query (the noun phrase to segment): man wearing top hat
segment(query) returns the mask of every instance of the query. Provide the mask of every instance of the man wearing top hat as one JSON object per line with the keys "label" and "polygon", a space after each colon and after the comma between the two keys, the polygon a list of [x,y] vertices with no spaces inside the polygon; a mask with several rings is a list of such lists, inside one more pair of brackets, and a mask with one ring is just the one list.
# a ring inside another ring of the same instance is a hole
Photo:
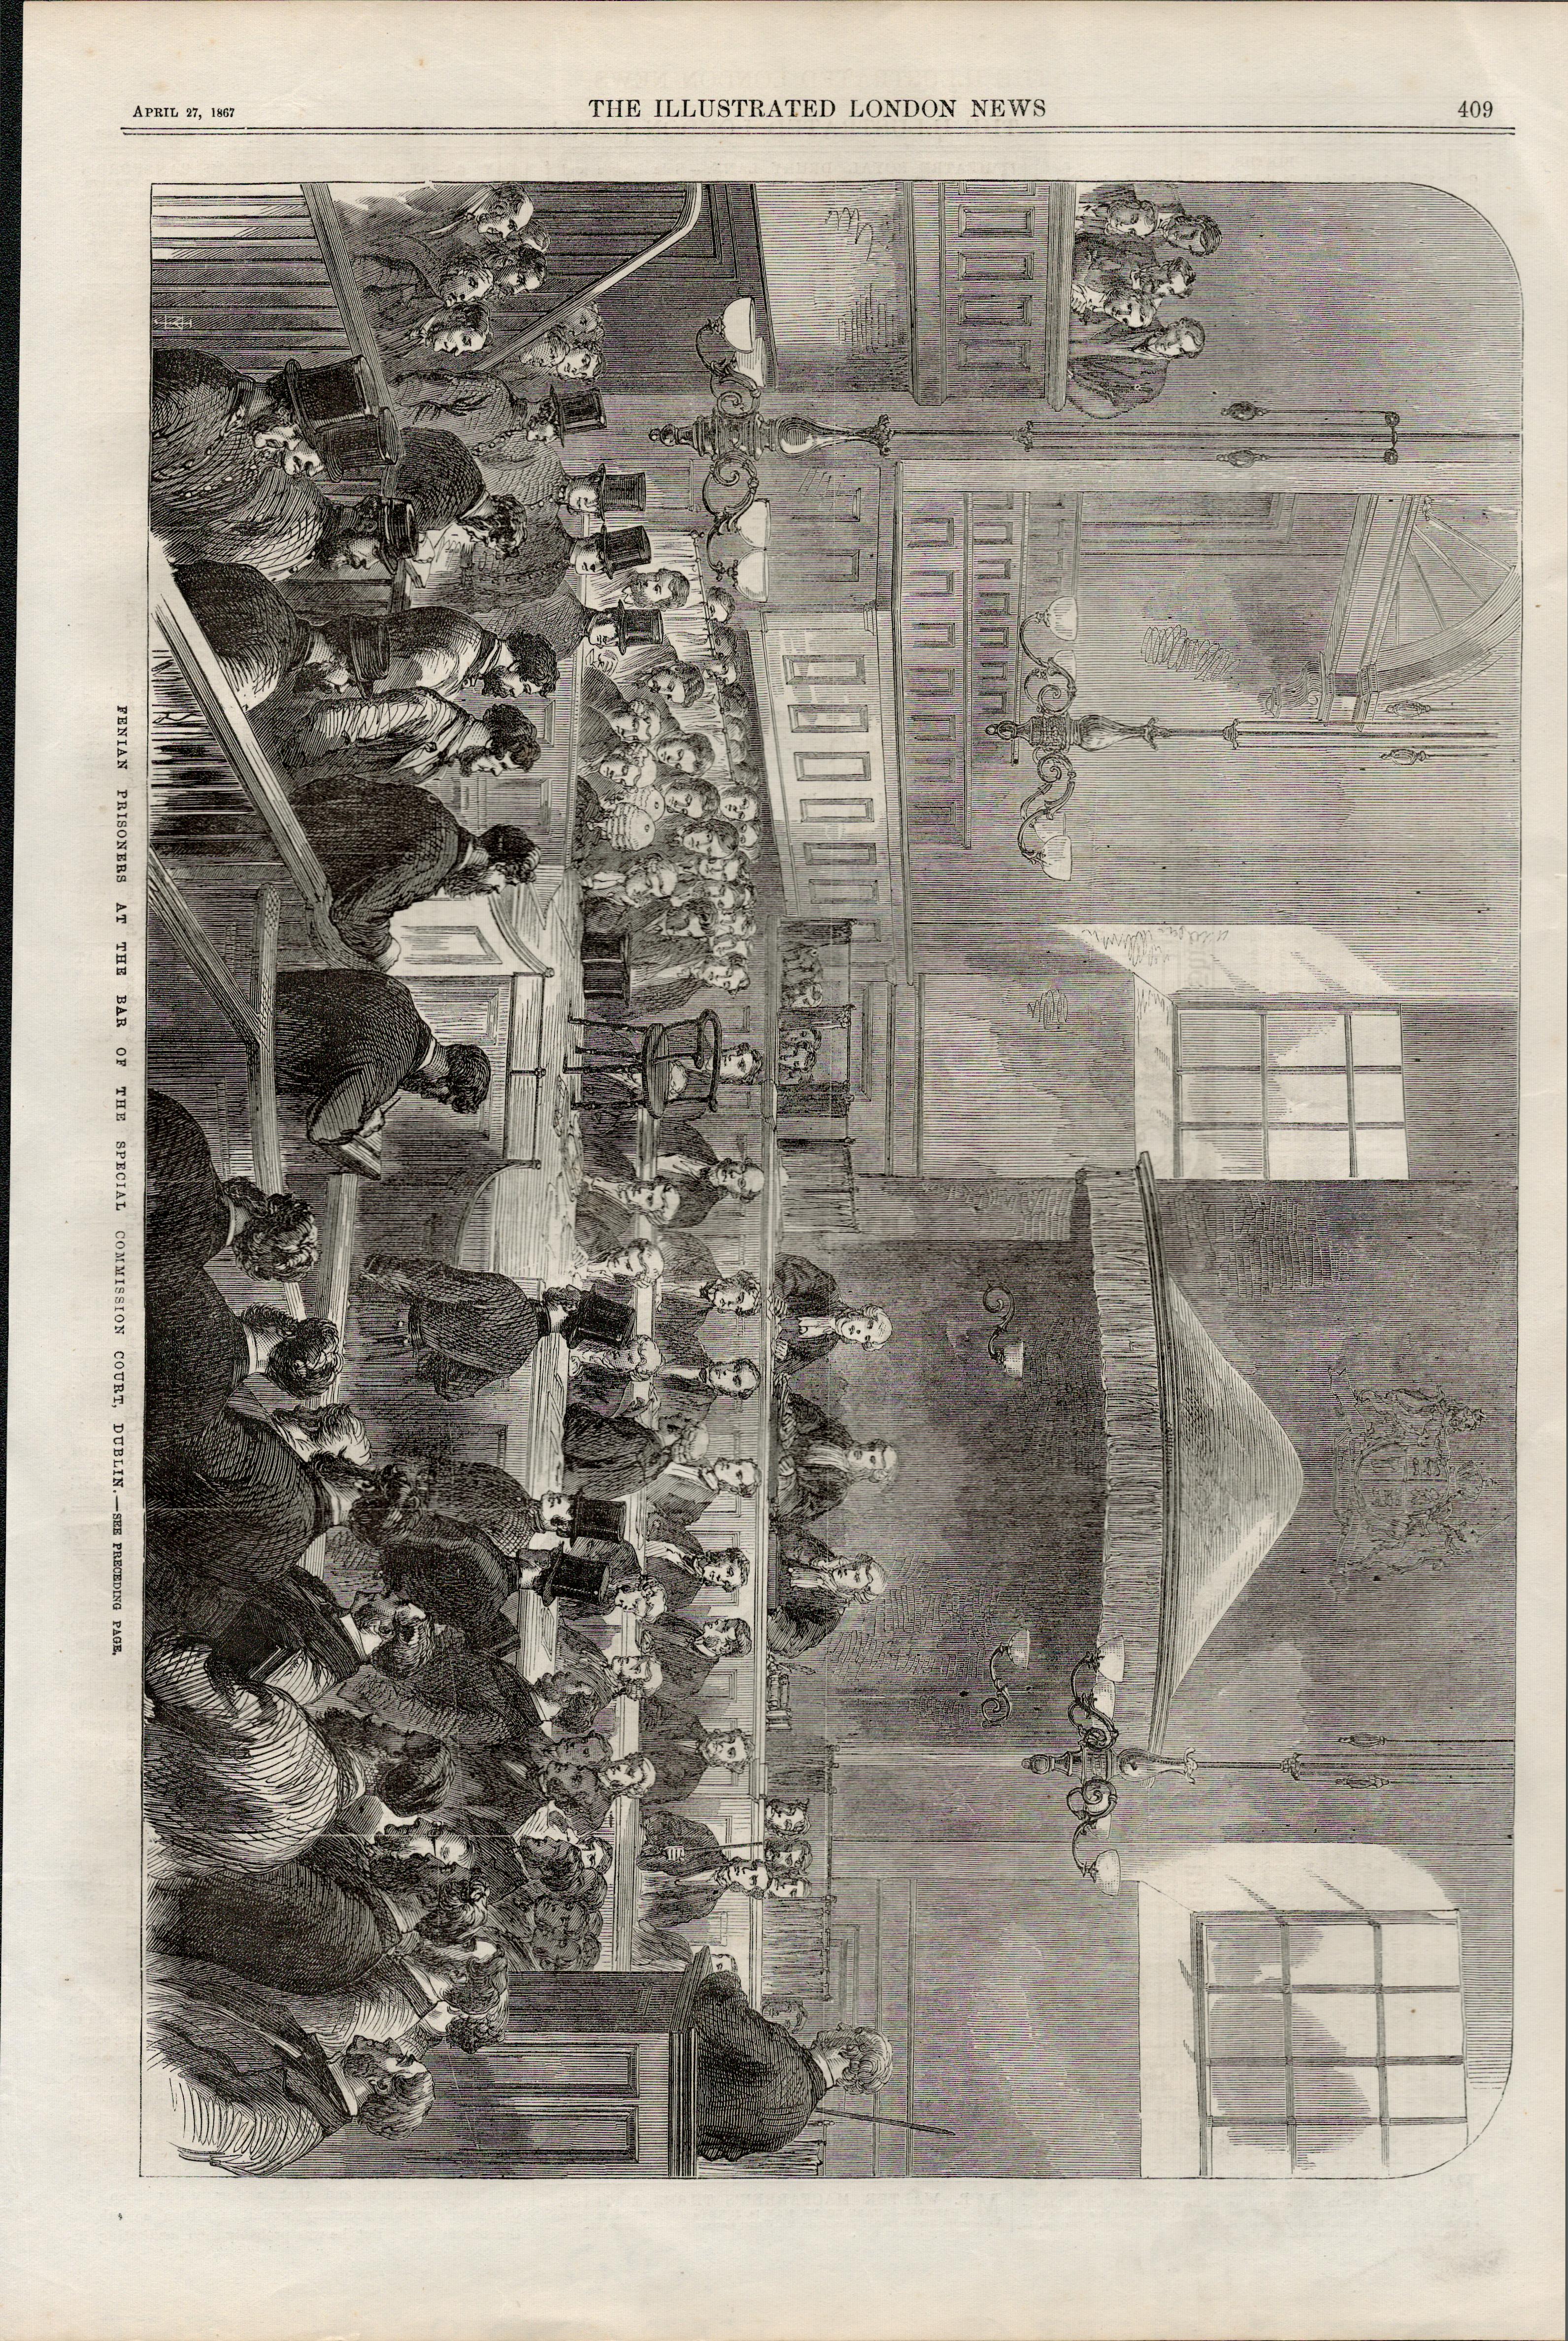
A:
{"label": "man wearing top hat", "polygon": [[652,566],[652,545],[646,530],[635,527],[613,531],[604,530],[594,540],[600,555],[596,567],[575,567],[564,583],[591,609],[621,606],[636,613],[684,608],[691,596],[690,580],[674,568]]}
{"label": "man wearing top hat", "polygon": [[605,549],[611,541],[604,531],[581,536],[568,531],[559,512],[548,510],[529,517],[494,565],[497,582],[527,599],[542,599],[564,585],[592,607],[596,594],[583,590],[584,583],[591,578],[596,586],[602,573],[608,576]]}
{"label": "man wearing top hat", "polygon": [[[451,431],[411,429],[402,433],[402,450],[390,495],[394,503],[413,506],[412,530],[416,545],[460,519],[481,516],[491,494],[483,473],[470,449]],[[373,498],[360,510],[366,527],[374,531],[375,523],[371,508],[380,502]]]}
{"label": "man wearing top hat", "polygon": [[661,609],[619,606],[604,612],[588,608],[566,581],[552,593],[540,599],[514,603],[479,613],[483,620],[503,623],[508,634],[520,630],[547,642],[564,662],[586,640],[596,660],[613,665],[633,650],[668,647]]}
{"label": "man wearing top hat", "polygon": [[602,463],[588,473],[564,473],[553,496],[533,500],[527,507],[531,516],[545,517],[552,509],[561,521],[576,520],[596,526],[611,513],[644,513],[646,502],[646,473],[619,473]]}
{"label": "man wearing top hat", "polygon": [[395,692],[422,690],[445,694],[479,689],[488,696],[525,697],[552,695],[559,682],[559,659],[548,643],[520,630],[505,636],[490,632],[466,613],[432,603],[375,617],[350,616],[329,623],[321,632],[363,690]]}

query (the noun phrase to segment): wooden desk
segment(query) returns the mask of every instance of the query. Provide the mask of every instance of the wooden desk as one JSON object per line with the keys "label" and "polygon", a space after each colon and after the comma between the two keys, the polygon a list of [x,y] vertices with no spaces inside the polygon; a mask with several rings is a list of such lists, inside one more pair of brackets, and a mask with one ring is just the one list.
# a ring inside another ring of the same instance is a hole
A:
{"label": "wooden desk", "polygon": [[710,1963],[704,1951],[682,1972],[536,1975],[514,1977],[507,2039],[479,2055],[490,2114],[487,2127],[492,2147],[504,2149],[510,2175],[561,2177],[658,2178],[695,2177],[696,2046],[691,2020],[691,2000]]}

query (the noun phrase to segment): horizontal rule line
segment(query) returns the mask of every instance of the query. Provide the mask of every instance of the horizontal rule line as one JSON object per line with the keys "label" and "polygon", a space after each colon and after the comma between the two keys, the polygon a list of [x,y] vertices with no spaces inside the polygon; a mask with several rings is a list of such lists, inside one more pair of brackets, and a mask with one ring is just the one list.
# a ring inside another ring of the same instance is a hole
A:
{"label": "horizontal rule line", "polygon": [[122,134],[133,136],[193,135],[472,136],[533,134],[558,136],[622,137],[712,134],[716,131],[764,128],[768,134],[942,135],[960,131],[1033,135],[1332,135],[1482,137],[1514,135],[1513,125],[1212,125],[1020,123],[954,120],[887,124],[861,121],[825,123],[721,121],[684,122],[677,118],[654,122],[613,122],[592,125],[305,125],[210,124],[122,125]]}

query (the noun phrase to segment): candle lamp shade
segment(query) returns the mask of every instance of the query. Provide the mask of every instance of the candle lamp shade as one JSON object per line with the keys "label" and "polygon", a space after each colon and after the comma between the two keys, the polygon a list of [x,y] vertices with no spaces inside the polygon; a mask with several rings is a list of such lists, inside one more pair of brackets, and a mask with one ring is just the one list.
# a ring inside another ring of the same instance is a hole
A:
{"label": "candle lamp shade", "polygon": [[749,553],[738,565],[734,573],[734,582],[741,593],[753,602],[765,602],[769,593],[769,574],[767,553],[763,547]]}
{"label": "candle lamp shade", "polygon": [[742,296],[729,303],[723,314],[722,330],[725,340],[733,349],[743,354],[752,351],[757,344],[757,317],[754,301],[749,296]]}

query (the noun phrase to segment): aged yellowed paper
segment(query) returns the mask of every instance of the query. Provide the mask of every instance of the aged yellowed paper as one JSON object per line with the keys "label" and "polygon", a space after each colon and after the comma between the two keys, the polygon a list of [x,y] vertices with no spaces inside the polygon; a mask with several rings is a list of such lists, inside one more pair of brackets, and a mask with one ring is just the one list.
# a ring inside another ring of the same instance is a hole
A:
{"label": "aged yellowed paper", "polygon": [[5,1976],[6,2332],[65,2336],[1544,2336],[1559,2329],[1563,178],[1562,7],[316,5],[84,5],[30,11],[26,108]]}

